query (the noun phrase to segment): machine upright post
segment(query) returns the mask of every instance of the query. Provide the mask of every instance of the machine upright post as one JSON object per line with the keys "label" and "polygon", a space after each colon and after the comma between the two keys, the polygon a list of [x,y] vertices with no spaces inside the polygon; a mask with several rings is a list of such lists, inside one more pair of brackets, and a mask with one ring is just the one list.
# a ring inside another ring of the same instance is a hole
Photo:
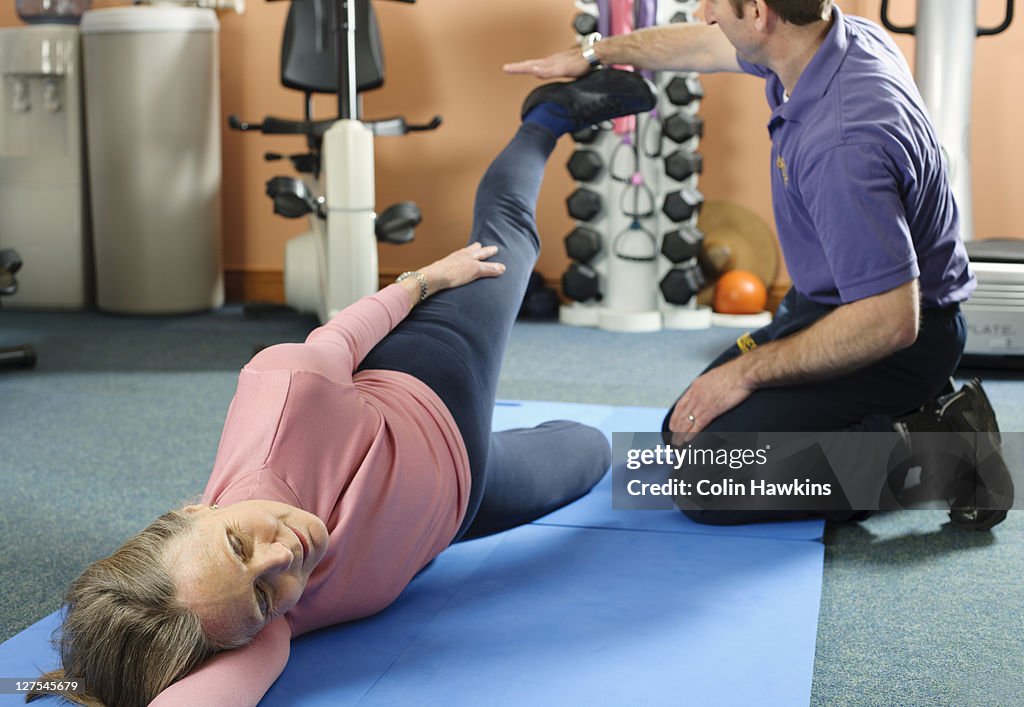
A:
{"label": "machine upright post", "polygon": [[977,0],[919,0],[917,7],[915,62],[916,81],[935,127],[945,154],[950,182],[960,211],[962,236],[965,241],[973,240],[973,208],[971,178],[971,124],[972,86],[977,28]]}
{"label": "machine upright post", "polygon": [[339,0],[336,15],[339,26],[336,30],[336,53],[338,64],[338,102],[340,119],[358,119],[357,100],[356,65],[356,20],[355,3],[359,0]]}
{"label": "machine upright post", "polygon": [[324,321],[357,300],[376,291],[378,287],[378,265],[377,244],[374,229],[375,213],[373,130],[359,120],[356,74],[356,19],[355,2],[368,0],[338,0],[338,21],[336,46],[338,62],[337,89],[340,118],[324,133],[323,142],[325,193],[327,214],[323,252],[325,279],[320,318]]}

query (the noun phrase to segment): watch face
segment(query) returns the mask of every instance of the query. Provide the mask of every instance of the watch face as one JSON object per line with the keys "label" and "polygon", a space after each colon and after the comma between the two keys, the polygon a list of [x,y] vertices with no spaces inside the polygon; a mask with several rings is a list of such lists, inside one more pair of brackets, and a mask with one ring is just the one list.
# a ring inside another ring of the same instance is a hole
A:
{"label": "watch face", "polygon": [[592,68],[600,65],[600,60],[597,58],[594,46],[601,38],[600,33],[595,33],[588,34],[584,39],[582,45],[582,56]]}

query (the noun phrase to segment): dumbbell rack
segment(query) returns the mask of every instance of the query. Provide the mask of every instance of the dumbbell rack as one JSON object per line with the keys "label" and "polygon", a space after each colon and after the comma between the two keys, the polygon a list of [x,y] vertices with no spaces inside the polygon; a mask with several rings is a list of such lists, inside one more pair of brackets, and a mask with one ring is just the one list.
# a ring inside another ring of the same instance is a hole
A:
{"label": "dumbbell rack", "polygon": [[[562,277],[563,292],[572,302],[560,308],[561,323],[627,332],[706,328],[711,325],[711,309],[697,305],[696,295],[706,282],[696,260],[704,238],[696,225],[704,197],[696,186],[704,165],[697,149],[703,133],[703,120],[697,115],[704,92],[697,73],[659,72],[652,78],[659,91],[656,110],[636,117],[636,131],[621,134],[607,125],[575,132],[576,150],[566,166],[578,184],[566,203],[576,227],[565,237],[566,252],[573,261]],[[662,0],[658,4],[655,25],[694,21],[700,0]],[[577,13],[573,26],[579,38],[596,30],[598,17],[596,0],[576,0]],[[632,171],[635,177],[623,180]]]}

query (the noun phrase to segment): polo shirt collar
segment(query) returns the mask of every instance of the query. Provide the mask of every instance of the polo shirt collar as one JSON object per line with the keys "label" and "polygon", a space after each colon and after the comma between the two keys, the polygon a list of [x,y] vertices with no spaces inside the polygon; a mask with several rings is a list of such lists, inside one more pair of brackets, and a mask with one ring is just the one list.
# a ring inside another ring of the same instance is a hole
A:
{"label": "polo shirt collar", "polygon": [[801,75],[790,99],[779,106],[774,112],[774,117],[786,120],[799,122],[806,111],[820,100],[825,94],[833,78],[838,71],[845,58],[849,44],[844,16],[837,5],[833,4],[832,12],[833,24],[821,45]]}

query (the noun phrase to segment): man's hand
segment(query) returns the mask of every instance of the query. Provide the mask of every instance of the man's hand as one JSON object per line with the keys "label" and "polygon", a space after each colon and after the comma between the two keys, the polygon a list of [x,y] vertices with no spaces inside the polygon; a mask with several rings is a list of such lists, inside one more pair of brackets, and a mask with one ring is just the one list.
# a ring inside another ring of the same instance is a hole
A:
{"label": "man's hand", "polygon": [[689,442],[719,416],[740,404],[755,390],[745,382],[739,360],[734,360],[707,372],[695,379],[677,403],[670,418],[669,429],[673,433],[671,442],[676,446]]}
{"label": "man's hand", "polygon": [[583,58],[578,46],[546,57],[505,64],[502,69],[508,74],[531,74],[540,79],[563,78],[577,78],[589,72],[591,67]]}
{"label": "man's hand", "polygon": [[688,442],[719,416],[737,406],[759,388],[796,384],[837,377],[864,367],[914,343],[917,337],[919,312],[919,290],[916,278],[881,294],[839,306],[807,328],[780,339],[766,343],[698,377],[686,391],[673,410],[668,424],[675,444]]}

